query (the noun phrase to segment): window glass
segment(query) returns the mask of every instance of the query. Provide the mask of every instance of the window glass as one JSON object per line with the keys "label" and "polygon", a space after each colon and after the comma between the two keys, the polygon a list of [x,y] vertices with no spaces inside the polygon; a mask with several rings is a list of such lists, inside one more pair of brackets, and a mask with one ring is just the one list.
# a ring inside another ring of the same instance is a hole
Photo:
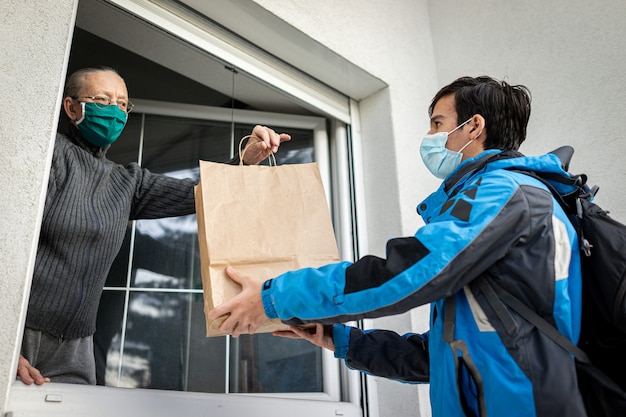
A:
{"label": "window glass", "polygon": [[225,370],[223,363],[225,355],[225,338],[205,338],[202,294],[139,291],[130,293],[124,339],[122,348],[122,338],[118,336],[112,342],[106,372],[107,385],[129,387],[219,393],[224,392]]}
{"label": "window glass", "polygon": [[230,392],[242,393],[309,392],[322,392],[321,350],[307,341],[299,340],[292,340],[288,343],[276,343],[278,339],[270,334],[261,334],[257,335],[243,335],[231,342],[230,381]]}

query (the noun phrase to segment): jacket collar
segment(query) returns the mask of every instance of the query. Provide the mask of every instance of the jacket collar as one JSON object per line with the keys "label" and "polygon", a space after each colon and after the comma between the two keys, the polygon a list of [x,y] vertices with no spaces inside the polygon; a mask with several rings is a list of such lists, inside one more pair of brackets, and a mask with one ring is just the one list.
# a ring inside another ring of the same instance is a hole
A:
{"label": "jacket collar", "polygon": [[447,194],[458,185],[463,183],[465,178],[467,178],[484,167],[488,164],[497,160],[514,158],[517,157],[523,157],[524,155],[517,151],[511,150],[506,150],[504,151],[495,149],[484,151],[474,158],[468,160],[461,164],[457,170],[450,175],[443,183],[443,190]]}
{"label": "jacket collar", "polygon": [[429,223],[431,219],[436,213],[447,199],[457,190],[461,188],[468,178],[485,167],[488,164],[497,160],[512,158],[523,155],[516,151],[504,151],[495,149],[482,152],[474,158],[465,161],[449,176],[444,181],[436,191],[430,195],[417,206],[417,211],[426,223]]}

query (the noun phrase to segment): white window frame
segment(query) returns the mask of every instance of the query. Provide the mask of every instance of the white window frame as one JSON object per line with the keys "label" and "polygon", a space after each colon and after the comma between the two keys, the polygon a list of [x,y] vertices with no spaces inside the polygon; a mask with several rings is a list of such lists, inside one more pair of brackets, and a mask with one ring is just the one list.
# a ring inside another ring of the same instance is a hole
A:
{"label": "white window frame", "polygon": [[269,55],[205,20],[166,0],[106,0],[109,2],[149,22],[153,25],[197,48],[223,60],[238,69],[270,85],[288,95],[298,102],[345,123],[350,124],[350,102],[347,97],[308,77],[287,65],[281,63]]}

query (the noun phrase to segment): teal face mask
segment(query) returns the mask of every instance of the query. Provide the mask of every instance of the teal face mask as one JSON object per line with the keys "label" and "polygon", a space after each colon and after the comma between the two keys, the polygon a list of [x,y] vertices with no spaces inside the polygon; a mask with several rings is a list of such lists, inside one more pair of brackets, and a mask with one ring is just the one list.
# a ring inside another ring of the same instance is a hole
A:
{"label": "teal face mask", "polygon": [[127,113],[123,111],[115,104],[101,107],[91,102],[81,102],[83,117],[75,123],[83,136],[92,144],[99,147],[107,147],[117,140],[124,128],[128,117]]}

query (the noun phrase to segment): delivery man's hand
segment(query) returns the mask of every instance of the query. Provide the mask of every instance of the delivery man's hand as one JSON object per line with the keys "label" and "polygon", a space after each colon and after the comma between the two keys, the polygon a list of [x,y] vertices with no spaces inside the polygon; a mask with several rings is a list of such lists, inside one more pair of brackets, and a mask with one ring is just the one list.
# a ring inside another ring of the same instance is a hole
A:
{"label": "delivery man's hand", "polygon": [[208,317],[211,320],[215,320],[223,316],[227,316],[225,320],[219,327],[219,331],[225,334],[230,334],[235,338],[244,333],[254,334],[259,325],[267,319],[263,306],[261,295],[261,289],[262,283],[255,280],[248,276],[239,274],[235,269],[229,266],[226,271],[230,278],[242,286],[242,292],[230,300],[218,306],[209,312]]}
{"label": "delivery man's hand", "polygon": [[334,352],[335,348],[332,333],[332,326],[328,325],[317,324],[313,327],[304,327],[290,326],[290,330],[281,330],[272,332],[273,335],[282,337],[300,339],[304,339],[316,345]]}

